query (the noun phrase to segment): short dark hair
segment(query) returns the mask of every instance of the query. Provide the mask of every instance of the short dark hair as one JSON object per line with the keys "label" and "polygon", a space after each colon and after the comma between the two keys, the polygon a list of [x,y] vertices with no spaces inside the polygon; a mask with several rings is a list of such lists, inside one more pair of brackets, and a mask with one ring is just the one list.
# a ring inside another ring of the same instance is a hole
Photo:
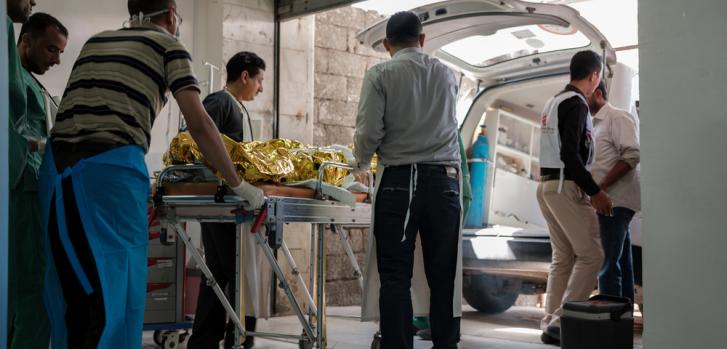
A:
{"label": "short dark hair", "polygon": [[171,4],[175,4],[175,0],[128,0],[128,7],[129,15],[132,16],[137,15],[141,12],[145,14],[156,12],[168,9]]}
{"label": "short dark hair", "polygon": [[601,91],[602,95],[605,100],[608,100],[608,96],[606,87],[604,81],[601,81],[596,89],[600,91]]}
{"label": "short dark hair", "polygon": [[39,12],[34,14],[22,25],[19,37],[19,41],[22,40],[23,35],[28,33],[33,37],[38,37],[45,34],[48,27],[56,27],[67,39],[69,33],[66,27],[56,18],[48,14]]}
{"label": "short dark hair", "polygon": [[401,11],[403,12],[398,12],[391,16],[387,23],[386,30],[386,37],[389,42],[395,45],[410,44],[416,43],[418,41],[423,29],[420,18],[414,13],[410,11]]}
{"label": "short dark hair", "polygon": [[243,71],[247,71],[250,77],[254,77],[262,70],[266,69],[265,61],[256,54],[251,52],[244,51],[236,54],[231,58],[229,60],[226,66],[227,74],[227,83],[239,80]]}
{"label": "short dark hair", "polygon": [[576,81],[586,79],[591,73],[602,70],[602,59],[596,52],[589,50],[577,52],[572,58],[570,64],[570,74],[571,80]]}

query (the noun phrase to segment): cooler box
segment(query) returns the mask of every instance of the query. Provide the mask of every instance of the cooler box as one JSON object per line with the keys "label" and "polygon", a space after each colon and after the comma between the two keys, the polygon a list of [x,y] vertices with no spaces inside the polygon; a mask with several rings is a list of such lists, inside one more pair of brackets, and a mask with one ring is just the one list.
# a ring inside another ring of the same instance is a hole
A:
{"label": "cooler box", "polygon": [[587,301],[577,302],[568,302],[563,305],[563,315],[561,319],[561,348],[566,349],[633,349],[633,305],[629,299],[618,297],[600,295],[591,298]]}

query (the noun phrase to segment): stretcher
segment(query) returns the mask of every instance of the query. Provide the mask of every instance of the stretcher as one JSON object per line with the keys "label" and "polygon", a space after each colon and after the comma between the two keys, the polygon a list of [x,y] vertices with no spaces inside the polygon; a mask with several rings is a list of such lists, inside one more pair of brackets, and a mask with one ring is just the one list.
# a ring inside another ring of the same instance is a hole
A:
{"label": "stretcher", "polygon": [[[371,221],[371,192],[357,195],[357,203],[352,206],[328,199],[324,194],[322,181],[324,170],[329,167],[352,169],[346,165],[327,162],[320,165],[316,189],[308,189],[271,186],[260,186],[266,194],[266,204],[255,212],[244,212],[241,198],[231,194],[222,183],[181,183],[175,186],[170,179],[181,172],[206,171],[205,165],[176,165],[165,168],[159,175],[154,189],[153,198],[157,216],[165,229],[172,229],[179,237],[207,279],[236,328],[235,348],[240,348],[245,336],[298,341],[300,348],[326,348],[325,278],[326,268],[326,227],[330,226],[332,232],[340,238],[350,262],[355,276],[363,287],[363,277],[343,226],[355,226],[368,227]],[[257,245],[261,248],[302,327],[302,334],[247,332],[244,327],[244,298],[241,272],[243,260],[241,252],[242,234],[253,234]],[[186,222],[237,223],[235,305],[230,303],[182,225]],[[307,285],[284,240],[284,230],[286,223],[310,223],[310,278]],[[295,295],[275,257],[275,249],[281,249],[293,276],[304,296],[305,307]],[[251,222],[252,230],[243,232],[241,228],[244,222]],[[263,225],[267,233],[263,234]]]}

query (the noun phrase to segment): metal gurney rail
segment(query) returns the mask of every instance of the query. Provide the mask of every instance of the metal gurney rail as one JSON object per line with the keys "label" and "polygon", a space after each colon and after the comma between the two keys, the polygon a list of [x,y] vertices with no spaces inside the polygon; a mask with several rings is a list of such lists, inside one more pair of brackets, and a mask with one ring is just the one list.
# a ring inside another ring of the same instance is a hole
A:
{"label": "metal gurney rail", "polygon": [[[242,200],[237,196],[225,194],[224,188],[220,182],[216,195],[165,195],[163,185],[166,179],[176,171],[197,171],[207,169],[202,165],[190,165],[170,166],[159,175],[154,202],[158,217],[164,226],[175,231],[186,246],[192,257],[199,266],[236,327],[235,348],[241,348],[241,337],[248,335],[264,338],[274,338],[298,340],[300,348],[326,348],[325,296],[326,250],[325,230],[327,225],[339,236],[359,283],[363,286],[363,277],[347,237],[341,226],[369,226],[371,219],[371,204],[358,202],[354,207],[326,199],[322,194],[321,185],[322,173],[326,167],[350,168],[345,165],[334,163],[325,163],[320,166],[315,199],[274,196],[267,197],[265,206],[254,214],[242,211]],[[247,332],[241,320],[244,315],[244,301],[242,297],[241,272],[242,255],[241,250],[242,234],[253,234],[257,245],[261,248],[302,327],[302,335],[295,335],[275,333]],[[182,225],[185,222],[237,223],[236,246],[235,307],[229,302]],[[307,286],[283,238],[286,223],[312,223],[310,253],[310,280]],[[274,255],[276,248],[281,248],[304,295],[308,310],[307,315],[292,289]],[[241,232],[242,223],[253,220],[251,231]],[[264,224],[267,228],[267,237],[260,229]],[[308,287],[316,292],[311,294]]]}

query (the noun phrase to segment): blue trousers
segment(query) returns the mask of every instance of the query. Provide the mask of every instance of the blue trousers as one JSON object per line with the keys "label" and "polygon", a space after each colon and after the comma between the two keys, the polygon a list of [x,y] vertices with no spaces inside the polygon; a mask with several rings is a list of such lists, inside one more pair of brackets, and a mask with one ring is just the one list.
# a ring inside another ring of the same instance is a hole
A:
{"label": "blue trousers", "polygon": [[39,191],[42,222],[45,233],[45,247],[48,264],[45,280],[44,299],[51,324],[51,342],[54,349],[96,348],[107,349],[132,349],[141,347],[143,320],[146,292],[148,230],[146,221],[149,184],[143,149],[137,146],[122,146],[79,161],[70,167],[58,168],[55,161],[69,157],[61,154],[57,160],[49,144],[40,170]]}
{"label": "blue trousers", "polygon": [[601,215],[598,216],[599,221],[602,244],[604,251],[604,263],[598,277],[599,293],[604,294],[628,298],[634,301],[634,278],[630,230],[629,226],[635,212],[629,209],[621,207],[615,207],[613,216],[609,217]]}

